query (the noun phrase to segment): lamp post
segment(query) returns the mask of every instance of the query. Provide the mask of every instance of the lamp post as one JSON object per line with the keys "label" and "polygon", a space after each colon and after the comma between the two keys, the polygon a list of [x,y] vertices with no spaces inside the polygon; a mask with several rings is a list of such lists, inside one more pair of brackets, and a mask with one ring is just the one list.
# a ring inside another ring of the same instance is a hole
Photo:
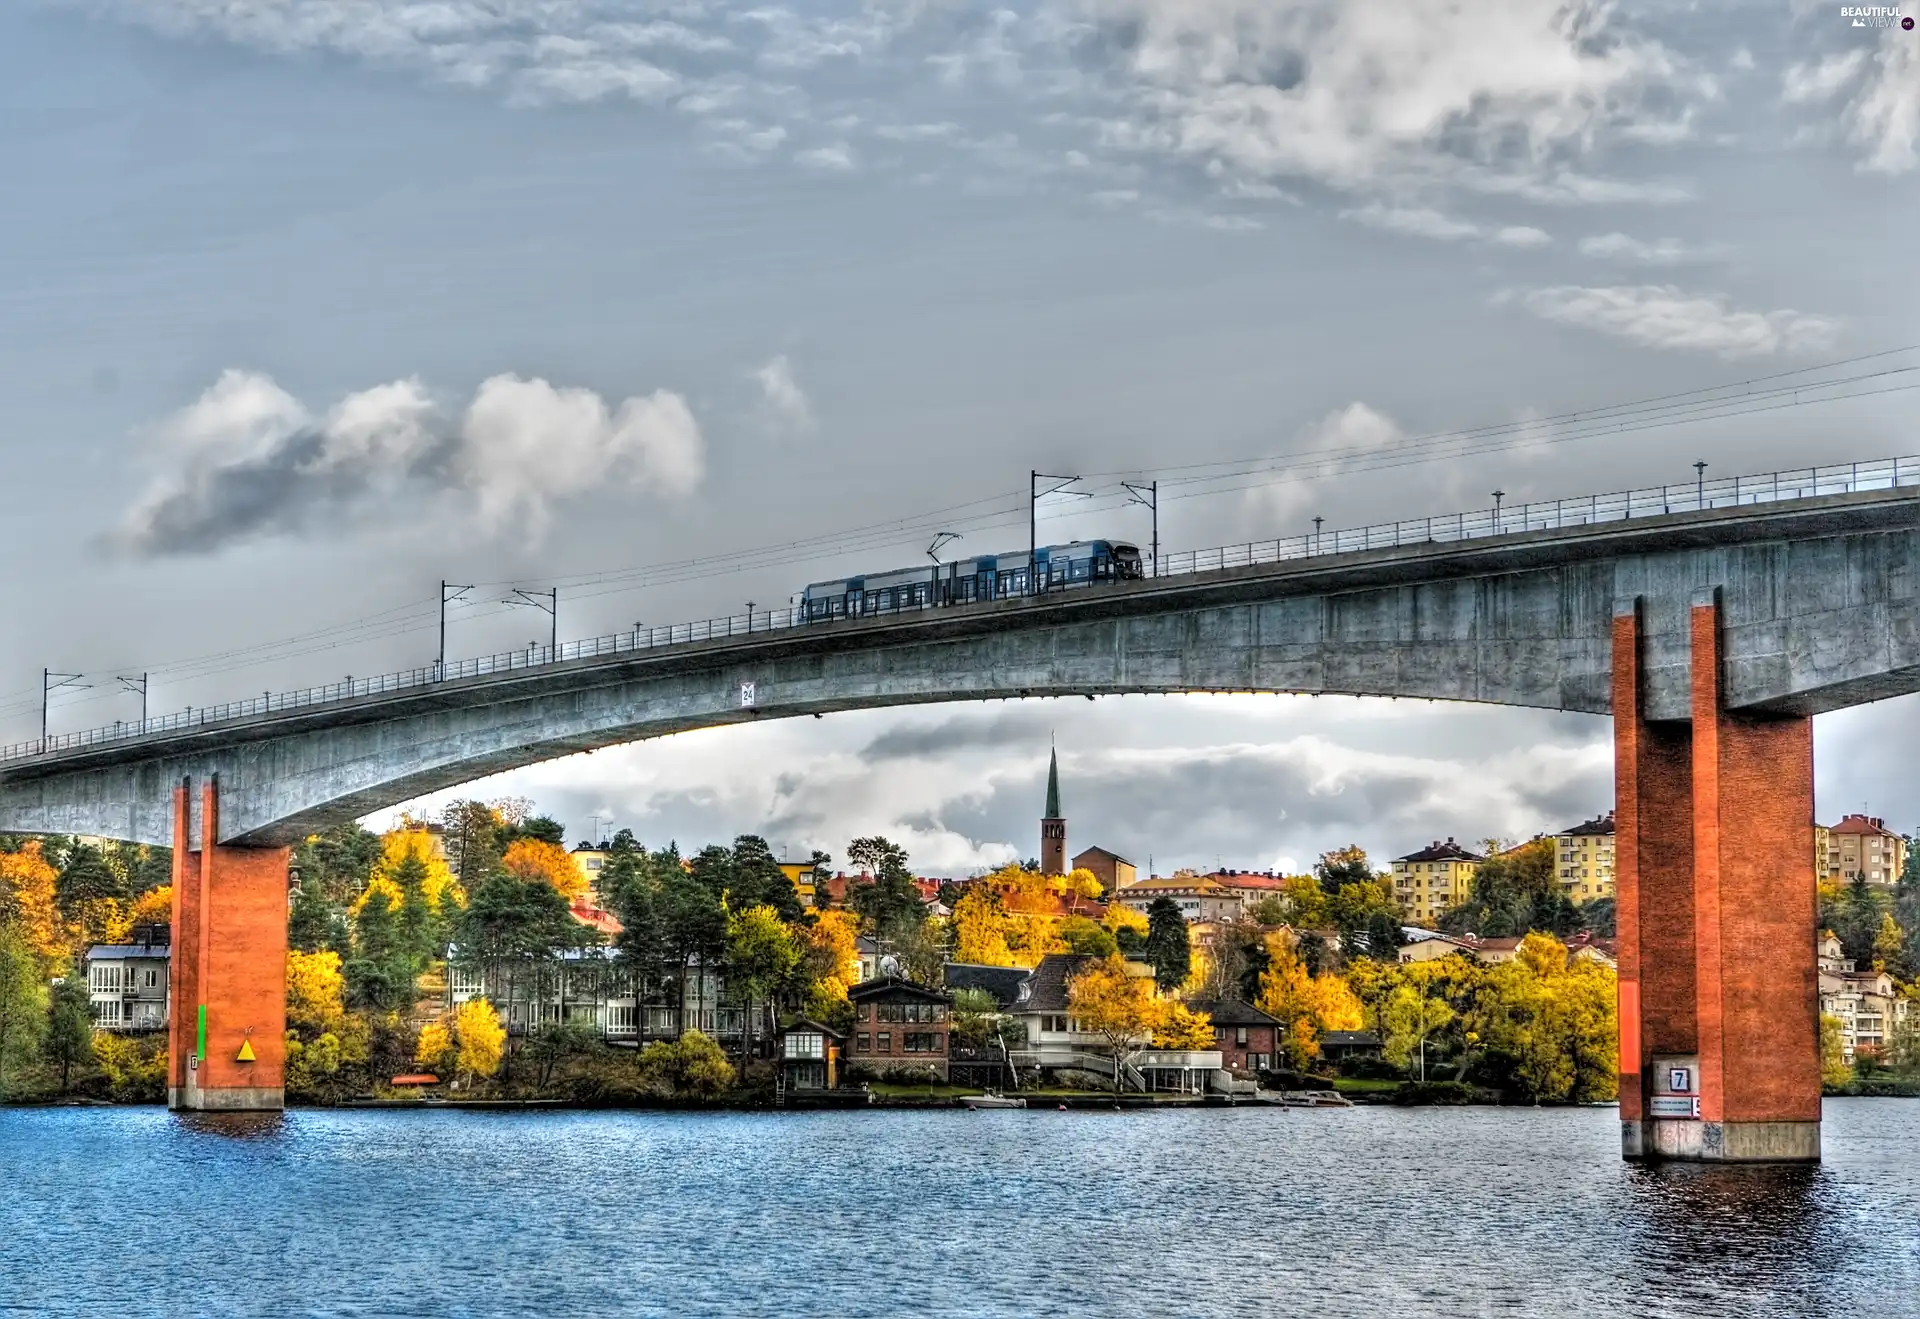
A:
{"label": "lamp post", "polygon": [[1494,522],[1493,531],[1496,536],[1501,533],[1501,502],[1505,494],[1503,490],[1497,489],[1491,493],[1494,500],[1493,520]]}
{"label": "lamp post", "polygon": [[1318,555],[1321,550],[1321,531],[1324,518],[1316,515],[1313,519],[1314,527],[1313,554]]}
{"label": "lamp post", "polygon": [[1705,509],[1704,494],[1704,472],[1709,464],[1703,460],[1697,460],[1692,464],[1696,472],[1696,509]]}

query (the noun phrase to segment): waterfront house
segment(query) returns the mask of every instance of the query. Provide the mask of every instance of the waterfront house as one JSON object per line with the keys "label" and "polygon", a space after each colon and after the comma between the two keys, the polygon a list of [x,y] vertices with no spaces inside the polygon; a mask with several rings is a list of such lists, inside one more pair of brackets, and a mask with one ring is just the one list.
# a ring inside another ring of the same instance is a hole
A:
{"label": "waterfront house", "polygon": [[892,976],[884,976],[857,984],[847,992],[855,1011],[853,1043],[846,1055],[849,1066],[857,1066],[876,1076],[905,1068],[930,1069],[942,1082],[949,1078],[951,998],[946,992]]}
{"label": "waterfront house", "polygon": [[[718,971],[701,967],[697,959],[683,972],[640,992],[632,968],[605,946],[567,951],[549,964],[507,963],[485,967],[462,963],[454,951],[447,972],[447,1008],[484,995],[499,1013],[510,1034],[525,1035],[558,1024],[583,1025],[611,1044],[631,1046],[676,1038],[686,1030],[698,1030],[734,1051],[744,1046],[748,1012],[731,993]],[[754,1036],[763,1040],[768,1032],[764,1006]]]}
{"label": "waterfront house", "polygon": [[[1071,1014],[1071,980],[1098,958],[1079,954],[1048,954],[1026,980],[1025,994],[1006,1009],[1024,1027],[1025,1047],[1014,1049],[1011,1060],[1017,1068],[1046,1075],[1071,1071],[1112,1079],[1116,1065],[1105,1037],[1087,1029]],[[1134,1054],[1122,1079],[1122,1088],[1194,1093],[1225,1086],[1219,1050],[1166,1050],[1143,1048]],[[1128,969],[1138,978],[1151,979],[1152,969],[1143,962],[1129,960]]]}
{"label": "waterfront house", "polygon": [[838,1069],[845,1038],[830,1027],[809,1019],[802,1018],[780,1029],[778,1054],[782,1086],[786,1092],[832,1090],[838,1083]]}
{"label": "waterfront house", "polygon": [[94,1023],[97,1029],[120,1032],[158,1031],[167,1028],[170,1012],[170,926],[163,924],[134,925],[130,944],[92,945],[84,956],[84,969]]}
{"label": "waterfront house", "polygon": [[1374,1057],[1380,1055],[1382,1046],[1379,1036],[1367,1031],[1325,1031],[1319,1036],[1320,1056],[1324,1062],[1335,1065],[1350,1058],[1359,1057]]}
{"label": "waterfront house", "polygon": [[1891,977],[1883,971],[1855,969],[1854,962],[1846,958],[1840,941],[1831,931],[1823,932],[1817,946],[1819,1007],[1821,1015],[1838,1020],[1842,1057],[1850,1066],[1860,1053],[1883,1055],[1908,1017],[1909,1001],[1897,992]]}
{"label": "waterfront house", "polygon": [[1216,1048],[1222,1057],[1222,1065],[1232,1071],[1256,1071],[1272,1067],[1278,1050],[1280,1024],[1275,1018],[1255,1007],[1237,999],[1195,1001],[1190,1005],[1193,1010],[1208,1013],[1213,1026]]}

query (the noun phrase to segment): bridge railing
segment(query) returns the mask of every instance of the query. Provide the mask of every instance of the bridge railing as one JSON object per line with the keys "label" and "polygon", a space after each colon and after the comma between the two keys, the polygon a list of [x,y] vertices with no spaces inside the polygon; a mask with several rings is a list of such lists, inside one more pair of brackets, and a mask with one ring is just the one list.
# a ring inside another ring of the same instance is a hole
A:
{"label": "bridge railing", "polygon": [[[1920,456],[1710,479],[1604,494],[1516,504],[1164,555],[1147,569],[1159,578],[1328,555],[1465,540],[1624,521],[1636,518],[1920,485]],[[800,610],[783,608],[658,627],[642,628],[550,646],[537,646],[318,686],[195,708],[175,713],[0,746],[0,763],[309,708],[341,704],[442,683],[809,625]],[[894,612],[915,612],[928,606],[905,606]]]}

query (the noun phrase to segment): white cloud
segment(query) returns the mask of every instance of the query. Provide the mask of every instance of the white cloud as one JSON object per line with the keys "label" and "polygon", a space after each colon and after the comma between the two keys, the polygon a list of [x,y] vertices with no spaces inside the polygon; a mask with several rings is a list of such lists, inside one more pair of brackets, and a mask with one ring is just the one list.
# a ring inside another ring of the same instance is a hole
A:
{"label": "white cloud", "polygon": [[1617,231],[1583,238],[1578,247],[1581,254],[1592,258],[1652,266],[1672,266],[1702,259],[1705,254],[1684,244],[1679,239],[1665,238],[1647,241]]}
{"label": "white cloud", "polygon": [[1857,49],[1790,66],[1783,75],[1782,94],[1787,105],[1817,108],[1824,114],[1838,101],[1834,129],[1859,153],[1858,166],[1863,171],[1896,174],[1912,171],[1920,161],[1920,44],[1915,33],[1889,28],[1872,50]]}
{"label": "white cloud", "polygon": [[1552,242],[1551,236],[1542,230],[1532,226],[1511,225],[1498,228],[1491,236],[1493,242],[1503,245],[1524,248],[1535,248],[1548,245]]}
{"label": "white cloud", "polygon": [[777,435],[789,436],[809,433],[815,429],[816,422],[811,402],[799,385],[788,357],[784,354],[776,356],[754,372],[754,378],[761,392],[762,412],[770,431]]}
{"label": "white cloud", "polygon": [[1838,339],[1841,326],[1834,318],[1787,309],[1764,312],[1733,308],[1722,294],[1688,294],[1670,284],[1611,287],[1562,286],[1530,290],[1518,296],[1519,304],[1543,319],[1593,330],[1652,348],[1710,352],[1729,359],[1830,349]]}
{"label": "white cloud", "polygon": [[[1037,0],[1016,6],[892,0],[803,7],[744,0],[552,0],[508,5],[499,0],[58,0],[183,36],[211,36],[273,54],[321,53],[485,90],[519,105],[625,100],[687,116],[714,131],[707,149],[743,162],[773,157],[773,148],[839,123],[844,140],[813,146],[791,157],[800,167],[847,174],[869,153],[889,167],[922,168],[897,157],[902,146],[965,152],[978,168],[1033,177],[1125,161],[1158,168],[1198,161],[1228,198],[1292,202],[1282,183],[1317,182],[1357,201],[1462,190],[1550,204],[1673,200],[1686,190],[1657,180],[1608,178],[1596,171],[1616,142],[1670,142],[1691,136],[1694,107],[1718,95],[1710,78],[1628,21],[1610,0],[1481,0],[1481,4],[1384,7],[1331,0]],[[924,117],[928,98],[942,95],[965,125]],[[1490,241],[1515,243],[1528,226],[1490,224]],[[1159,190],[1191,188],[1181,169],[1160,169]],[[862,152],[865,140],[888,142],[889,153]],[[729,132],[718,119],[759,127]],[[1007,114],[1028,120],[1006,133]]]}
{"label": "white cloud", "polygon": [[1342,212],[1343,218],[1349,218],[1368,226],[1388,231],[1444,241],[1452,241],[1479,237],[1483,230],[1477,224],[1446,215],[1429,208],[1395,207],[1371,203],[1362,207]]}
{"label": "white cloud", "polygon": [[1388,206],[1380,203],[1370,203],[1361,207],[1343,211],[1342,216],[1380,230],[1443,241],[1480,240],[1518,248],[1540,247],[1551,243],[1551,236],[1542,230],[1531,226],[1511,225],[1491,228],[1425,207]]}
{"label": "white cloud", "polygon": [[827,146],[802,151],[795,154],[796,162],[808,168],[829,172],[847,172],[856,169],[856,161],[851,147],[845,143],[837,143]]}
{"label": "white cloud", "polygon": [[1406,438],[1404,430],[1392,419],[1359,400],[1329,413],[1300,432],[1283,457],[1289,469],[1276,481],[1251,488],[1247,494],[1249,510],[1267,535],[1294,534],[1297,529],[1293,524],[1308,501],[1307,482],[1338,471],[1345,462],[1391,447]]}
{"label": "white cloud", "polygon": [[112,539],[119,550],[143,557],[208,552],[248,539],[358,524],[394,510],[403,493],[413,499],[407,526],[438,521],[498,531],[509,525],[537,538],[557,504],[612,480],[670,497],[696,488],[704,473],[704,441],[682,396],[665,390],[627,399],[613,409],[593,390],[555,387],[546,381],[501,374],[483,382],[458,425],[450,424],[418,379],[399,380],[345,396],[317,421],[299,401],[264,374],[228,369],[201,397],[156,428],[156,456],[164,469],[129,509]]}
{"label": "white cloud", "polygon": [[483,381],[465,415],[454,471],[475,496],[482,521],[496,529],[514,520],[540,532],[554,503],[585,492],[613,476],[624,475],[630,485],[671,496],[686,494],[698,485],[704,471],[704,442],[692,413],[681,396],[666,390],[626,399],[614,410],[592,389],[556,387],[541,378],[525,379],[508,373]]}
{"label": "white cloud", "polygon": [[1598,142],[1673,121],[1674,98],[1711,95],[1711,86],[1662,45],[1617,23],[1614,5],[1556,0],[1490,0],[1474,5],[1378,6],[1326,0],[1280,5],[1261,0],[1082,0],[1079,7],[1100,39],[1121,48],[1131,114],[1108,122],[1111,138],[1124,146],[1220,162],[1236,174],[1259,179],[1304,177],[1347,191],[1439,182],[1490,191],[1532,190],[1578,199],[1581,162]]}

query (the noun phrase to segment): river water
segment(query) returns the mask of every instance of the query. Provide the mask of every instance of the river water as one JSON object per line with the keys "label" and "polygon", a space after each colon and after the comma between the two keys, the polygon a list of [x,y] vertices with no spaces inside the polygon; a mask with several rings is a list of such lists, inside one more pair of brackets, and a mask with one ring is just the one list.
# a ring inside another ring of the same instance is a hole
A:
{"label": "river water", "polygon": [[756,1114],[298,1111],[269,1119],[184,1119],[154,1109],[0,1110],[0,1314],[46,1316],[553,1316],[1668,1315],[1920,1315],[1920,1101],[1856,1100],[1828,1104],[1825,1161],[1818,1169],[1633,1167],[1619,1161],[1614,1110],[1191,1110],[1141,1113],[904,1111]]}

